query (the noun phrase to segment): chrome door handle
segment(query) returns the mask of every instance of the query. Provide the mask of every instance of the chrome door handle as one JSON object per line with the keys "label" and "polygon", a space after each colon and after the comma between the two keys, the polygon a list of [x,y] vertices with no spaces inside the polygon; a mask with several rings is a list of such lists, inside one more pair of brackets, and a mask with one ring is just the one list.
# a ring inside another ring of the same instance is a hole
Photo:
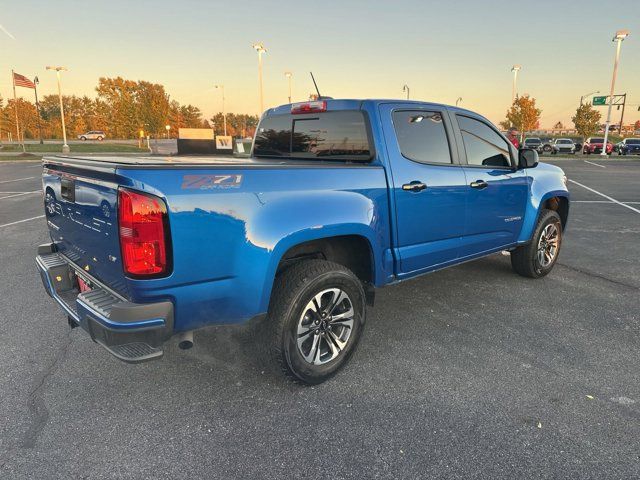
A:
{"label": "chrome door handle", "polygon": [[419,181],[412,181],[412,182],[405,184],[402,185],[402,189],[406,191],[419,192],[426,189],[427,185]]}
{"label": "chrome door handle", "polygon": [[482,180],[477,180],[475,181],[470,183],[470,187],[472,188],[479,189],[483,189],[488,187],[489,185],[488,183]]}

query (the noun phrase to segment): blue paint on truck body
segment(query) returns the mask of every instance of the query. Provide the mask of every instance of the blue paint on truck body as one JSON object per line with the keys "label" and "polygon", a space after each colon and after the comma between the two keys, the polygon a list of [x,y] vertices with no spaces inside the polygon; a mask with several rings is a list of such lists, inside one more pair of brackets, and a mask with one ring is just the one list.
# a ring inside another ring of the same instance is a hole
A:
{"label": "blue paint on truck body", "polygon": [[[101,161],[68,157],[48,157],[44,159],[43,186],[52,243],[72,264],[128,302],[139,304],[166,301],[173,303],[173,332],[191,330],[208,325],[241,323],[267,312],[274,280],[280,262],[290,249],[313,240],[348,237],[361,239],[371,259],[371,284],[379,287],[529,242],[543,203],[552,197],[569,200],[561,169],[543,164],[527,169],[516,169],[517,152],[510,146],[511,167],[469,165],[464,130],[460,126],[464,116],[494,128],[485,118],[466,110],[437,104],[391,100],[327,100],[327,112],[350,111],[364,112],[371,149],[370,161],[335,161],[319,159],[235,158],[222,159],[184,158],[164,159],[106,158]],[[152,279],[131,279],[123,273],[117,223],[117,190],[120,186],[159,196],[167,205],[172,269],[167,277]],[[450,163],[416,161],[405,156],[396,136],[397,112],[436,114],[447,133]],[[75,200],[63,198],[63,179],[72,178],[76,184]],[[289,104],[266,111],[261,121],[291,112]],[[425,182],[426,189],[417,193],[403,188],[412,181]],[[468,186],[477,180],[489,185],[480,191]]]}

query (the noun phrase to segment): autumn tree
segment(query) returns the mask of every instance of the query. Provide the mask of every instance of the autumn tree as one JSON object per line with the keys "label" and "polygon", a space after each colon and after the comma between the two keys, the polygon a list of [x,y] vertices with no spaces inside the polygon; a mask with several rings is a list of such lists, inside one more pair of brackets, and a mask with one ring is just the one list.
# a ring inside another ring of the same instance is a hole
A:
{"label": "autumn tree", "polygon": [[[252,115],[228,113],[227,116],[227,134],[236,137],[245,136],[253,136],[259,120],[258,116]],[[210,118],[210,122],[216,133],[219,135],[223,134],[223,130],[224,120],[221,111]]]}
{"label": "autumn tree", "polygon": [[510,126],[514,126],[522,133],[535,129],[539,122],[540,116],[542,111],[536,107],[536,103],[535,99],[527,95],[526,95],[516,97],[511,107],[506,114],[506,121],[500,124],[508,124]]}
{"label": "autumn tree", "polygon": [[578,133],[584,137],[589,137],[598,132],[600,125],[601,113],[595,109],[589,104],[583,104],[578,107],[575,114],[572,118],[572,120]]}

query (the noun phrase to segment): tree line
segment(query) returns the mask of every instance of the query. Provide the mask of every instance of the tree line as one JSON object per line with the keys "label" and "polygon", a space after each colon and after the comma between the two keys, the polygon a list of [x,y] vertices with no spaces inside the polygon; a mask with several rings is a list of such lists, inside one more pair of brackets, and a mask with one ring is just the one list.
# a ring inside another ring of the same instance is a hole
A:
{"label": "tree line", "polygon": [[[205,120],[199,108],[190,104],[184,105],[170,98],[163,85],[142,81],[127,80],[121,77],[111,78],[101,77],[96,88],[97,95],[95,99],[87,96],[66,95],[62,96],[67,137],[72,138],[92,130],[100,130],[105,132],[109,138],[137,138],[141,130],[147,135],[154,137],[162,137],[167,134],[166,125],[171,126],[170,135],[175,138],[179,128],[214,128],[218,136],[223,133],[222,113],[218,113],[209,121]],[[23,98],[5,100],[0,95],[0,140],[6,140],[10,134],[13,139],[17,140],[15,109],[16,105],[21,134],[25,139],[38,139],[40,128],[44,139],[62,139],[62,127],[59,98],[57,95],[46,95],[39,99],[39,113],[34,102]],[[236,136],[253,134],[258,120],[257,116],[237,114],[227,114],[227,134]]]}
{"label": "tree line", "polygon": [[[539,122],[542,111],[536,107],[536,100],[528,95],[517,96],[506,114],[506,119],[499,124],[501,128],[506,130],[512,126],[516,127],[523,134],[528,131],[539,129]],[[588,102],[579,106],[571,119],[578,134],[585,138],[597,134],[601,128],[601,113]],[[564,128],[561,122],[557,122],[554,128]],[[640,120],[635,123],[635,129],[640,129]]]}

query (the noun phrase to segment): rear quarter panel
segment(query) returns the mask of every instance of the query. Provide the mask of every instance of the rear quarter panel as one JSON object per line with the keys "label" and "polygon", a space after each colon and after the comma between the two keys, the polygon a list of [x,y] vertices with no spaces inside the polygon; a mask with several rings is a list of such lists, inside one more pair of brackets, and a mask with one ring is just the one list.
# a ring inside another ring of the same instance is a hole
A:
{"label": "rear quarter panel", "polygon": [[[289,248],[306,241],[340,235],[360,235],[369,241],[374,256],[376,283],[382,283],[392,268],[384,259],[384,252],[390,249],[389,210],[384,170],[380,166],[339,164],[334,166],[322,166],[226,169],[127,169],[126,176],[131,179],[131,187],[161,196],[168,205],[173,255],[173,272],[169,277],[155,280],[129,280],[134,301],[149,301],[170,298],[176,306],[176,330],[186,330],[209,324],[242,322],[267,311],[273,280],[280,259]],[[231,176],[234,181],[215,185],[211,177]]]}

